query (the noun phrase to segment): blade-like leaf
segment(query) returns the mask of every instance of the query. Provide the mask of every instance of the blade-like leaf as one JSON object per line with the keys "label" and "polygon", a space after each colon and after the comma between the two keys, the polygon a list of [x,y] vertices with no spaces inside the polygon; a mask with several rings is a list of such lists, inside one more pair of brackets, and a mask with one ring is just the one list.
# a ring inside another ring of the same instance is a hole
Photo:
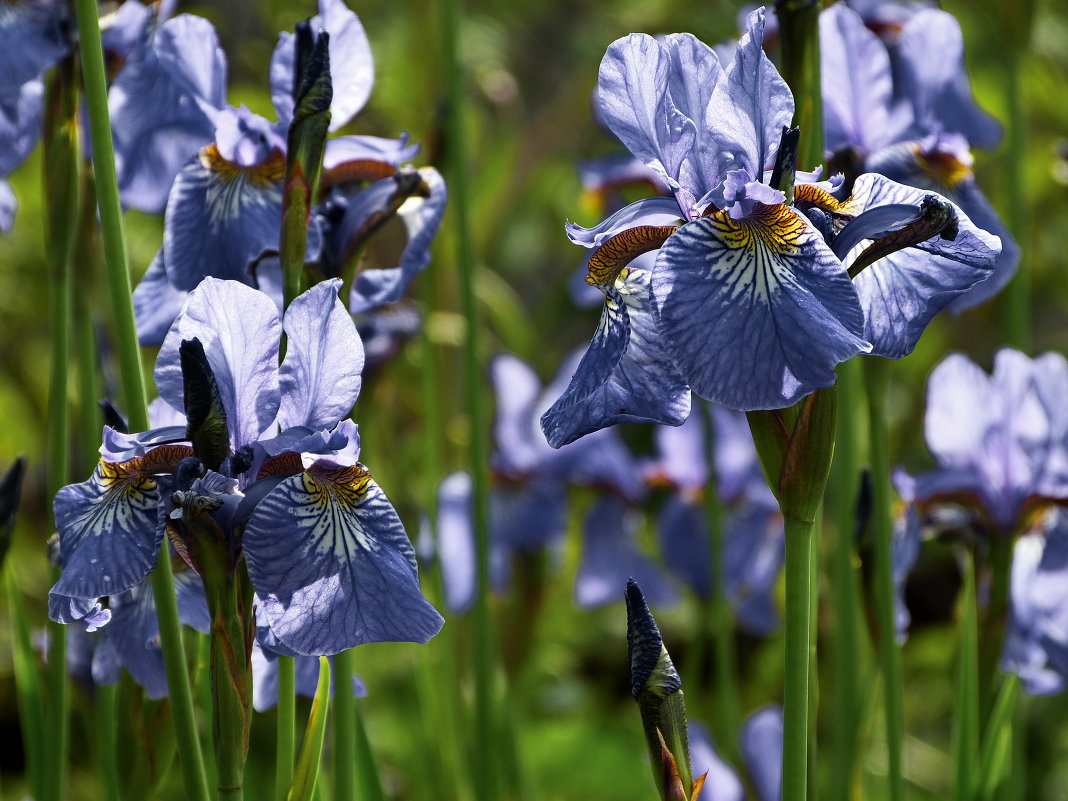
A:
{"label": "blade-like leaf", "polygon": [[287,801],[309,801],[313,798],[324,739],[330,693],[330,666],[326,657],[320,657],[320,669],[318,683],[296,768]]}

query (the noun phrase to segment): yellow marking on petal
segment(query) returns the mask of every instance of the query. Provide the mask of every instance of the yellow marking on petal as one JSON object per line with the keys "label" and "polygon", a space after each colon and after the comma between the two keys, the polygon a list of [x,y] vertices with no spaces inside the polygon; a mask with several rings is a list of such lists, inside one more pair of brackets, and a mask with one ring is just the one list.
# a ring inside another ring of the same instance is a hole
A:
{"label": "yellow marking on petal", "polygon": [[670,235],[678,230],[678,226],[637,226],[621,232],[609,238],[594,252],[589,261],[586,282],[591,285],[608,287],[613,285],[623,269],[636,257],[661,247]]}
{"label": "yellow marking on petal", "polygon": [[356,506],[361,502],[372,479],[368,471],[359,465],[335,468],[329,468],[316,464],[305,470],[305,487],[319,505],[325,506],[331,499],[345,506]]}
{"label": "yellow marking on petal", "polygon": [[838,200],[826,190],[814,184],[797,184],[794,189],[794,201],[804,201],[827,211],[839,212],[843,211],[844,203]]}
{"label": "yellow marking on petal", "polygon": [[937,150],[924,153],[917,144],[914,149],[918,166],[928,175],[942,185],[951,188],[973,175],[971,165],[961,161],[951,153]]}
{"label": "yellow marking on petal", "polygon": [[709,216],[728,247],[753,251],[762,248],[779,255],[795,252],[805,231],[804,219],[785,204],[767,205],[757,204],[753,212],[743,219],[735,220],[726,212],[719,212]]}
{"label": "yellow marking on petal", "polygon": [[257,479],[273,476],[289,476],[296,475],[302,472],[304,468],[300,453],[286,452],[267,459],[257,475]]}
{"label": "yellow marking on petal", "polygon": [[366,182],[375,181],[392,176],[397,173],[397,168],[388,163],[371,159],[357,159],[343,162],[328,170],[323,171],[320,184],[322,190],[341,183],[352,182]]}
{"label": "yellow marking on petal", "polygon": [[219,176],[222,181],[227,183],[242,178],[252,185],[262,187],[281,181],[285,175],[286,167],[285,157],[279,149],[275,148],[264,162],[250,167],[243,167],[222,157],[216,145],[213,143],[204,148],[200,154],[200,161],[203,166]]}

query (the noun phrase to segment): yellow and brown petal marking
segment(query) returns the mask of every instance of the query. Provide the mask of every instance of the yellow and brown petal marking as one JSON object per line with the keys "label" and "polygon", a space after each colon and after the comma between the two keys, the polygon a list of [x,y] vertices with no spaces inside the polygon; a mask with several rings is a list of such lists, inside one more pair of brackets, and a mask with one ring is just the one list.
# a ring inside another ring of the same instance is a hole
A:
{"label": "yellow and brown petal marking", "polygon": [[612,286],[624,267],[638,256],[661,247],[670,235],[678,230],[678,226],[637,226],[621,232],[608,239],[594,252],[589,261],[586,281],[589,285],[608,287]]}
{"label": "yellow and brown petal marking", "polygon": [[243,167],[222,157],[216,145],[211,143],[200,152],[200,162],[204,167],[220,177],[221,181],[228,182],[241,178],[253,186],[264,187],[280,181],[284,178],[286,169],[286,158],[279,149],[275,149],[265,161],[251,167]]}

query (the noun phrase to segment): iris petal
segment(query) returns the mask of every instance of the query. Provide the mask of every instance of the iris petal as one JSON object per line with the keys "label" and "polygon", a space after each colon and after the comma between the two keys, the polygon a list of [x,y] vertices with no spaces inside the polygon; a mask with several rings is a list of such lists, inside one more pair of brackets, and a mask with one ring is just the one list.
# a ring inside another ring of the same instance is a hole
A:
{"label": "iris petal", "polygon": [[144,275],[133,292],[133,301],[139,344],[146,347],[161,345],[171,325],[180,312],[189,293],[177,289],[170,283],[163,259],[162,247],[157,253]]}
{"label": "iris petal", "polygon": [[834,384],[834,365],[871,348],[860,336],[864,321],[853,286],[837,258],[809,222],[785,206],[762,207],[748,218],[736,222],[723,212],[683,225],[662,247],[652,274],[652,287],[659,316],[659,327],[676,367],[698,395],[739,410],[783,408],[816,389]]}
{"label": "iris petal", "polygon": [[606,300],[600,323],[589,349],[578,366],[567,389],[540,420],[549,444],[558,447],[599,429],[619,422],[659,422],[679,426],[689,413],[690,401],[688,388],[676,371],[657,331],[653,314],[649,272],[632,268],[621,273],[613,288],[606,290]]}
{"label": "iris petal", "polygon": [[391,641],[427,642],[441,627],[443,619],[420,594],[414,553],[400,520],[384,493],[361,466],[336,469],[316,464],[306,472],[281,482],[257,507],[244,532],[243,544],[250,578],[263,603],[262,611],[271,629],[284,644],[301,654],[330,654],[368,642]]}
{"label": "iris petal", "polygon": [[6,92],[0,89],[0,176],[6,176],[21,164],[34,148],[41,135],[41,117],[43,105],[43,82],[35,78]]}
{"label": "iris petal", "polygon": [[784,723],[782,710],[778,707],[765,707],[751,715],[743,725],[739,740],[741,753],[754,787],[758,801],[776,801],[781,797],[782,774],[783,730]]}
{"label": "iris petal", "polygon": [[[873,345],[873,354],[898,359],[912,351],[924,329],[938,312],[992,273],[1000,252],[1000,243],[997,238],[975,227],[960,208],[949,203],[956,215],[956,229],[880,259],[859,273],[854,283],[865,313],[865,336]],[[856,181],[850,200],[843,206],[848,213],[859,214],[868,209],[895,204],[911,204],[918,207],[930,193],[900,184],[875,174],[865,174]],[[852,254],[844,263],[850,264]]]}
{"label": "iris petal", "polygon": [[364,356],[362,343],[352,320],[337,295],[342,282],[337,278],[318,284],[295,299],[286,311],[283,324],[288,340],[286,355],[279,372],[281,399],[278,418],[279,425],[284,430],[294,426],[306,426],[313,429],[329,428],[348,415],[360,392]]}

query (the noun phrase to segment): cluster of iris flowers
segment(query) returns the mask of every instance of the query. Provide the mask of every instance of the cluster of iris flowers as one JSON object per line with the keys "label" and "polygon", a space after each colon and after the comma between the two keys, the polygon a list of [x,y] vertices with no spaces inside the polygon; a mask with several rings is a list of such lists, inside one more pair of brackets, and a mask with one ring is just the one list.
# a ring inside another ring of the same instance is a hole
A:
{"label": "cluster of iris flowers", "polygon": [[[786,553],[784,518],[796,522],[785,475],[770,470],[767,446],[751,439],[742,412],[781,411],[834,386],[840,364],[860,355],[899,360],[941,310],[963,311],[994,296],[1013,274],[1020,252],[975,183],[970,147],[993,147],[998,127],[971,99],[956,22],[945,11],[897,4],[893,25],[873,24],[887,11],[880,4],[837,3],[820,14],[822,97],[827,178],[818,164],[797,164],[794,94],[763,49],[779,24],[762,8],[746,15],[738,43],[715,50],[688,34],[631,34],[610,44],[598,71],[597,117],[630,153],[587,167],[583,182],[607,195],[606,187],[637,179],[658,194],[612,209],[598,225],[566,225],[566,236],[588,251],[585,283],[599,291],[603,310],[590,347],[569,357],[546,389],[521,358],[499,354],[488,368],[497,400],[487,554],[478,554],[471,478],[463,472],[441,482],[435,537],[423,551],[441,564],[445,605],[451,614],[469,610],[483,589],[478,586],[478,558],[488,558],[490,585],[503,593],[514,566],[566,534],[572,487],[582,487],[589,499],[574,601],[582,608],[620,601],[628,580],[637,579],[654,606],[677,601],[681,585],[703,599],[723,596],[744,631],[770,635],[779,625],[776,589]],[[101,685],[117,682],[121,664],[154,698],[168,691],[150,575],[162,555],[172,558],[180,619],[214,639],[221,634],[219,583],[238,586],[245,664],[257,679],[247,687],[258,710],[274,704],[278,692],[277,657],[298,657],[297,690],[312,695],[320,662],[304,658],[342,652],[368,642],[429,642],[444,624],[422,594],[416,555],[398,513],[360,458],[360,432],[349,416],[362,387],[366,349],[353,318],[394,335],[390,309],[426,264],[445,210],[445,182],[433,167],[409,167],[419,150],[406,136],[325,138],[302,264],[310,289],[286,298],[281,243],[301,88],[305,89],[299,35],[282,34],[269,65],[275,122],[226,101],[226,57],[207,21],[128,1],[101,24],[112,68],[109,101],[119,190],[124,206],[164,217],[162,245],[132,296],[140,345],[158,346],[151,428],[130,433],[118,420],[104,428],[100,462],[87,482],[66,486],[54,498],[61,575],[49,593],[49,616],[94,636],[79,639],[72,663]],[[892,552],[899,639],[909,622],[900,596],[922,536],[955,539],[969,544],[1017,536],[1002,666],[1036,695],[1062,690],[1068,676],[1068,596],[1062,590],[1068,523],[1054,507],[1068,498],[1068,368],[1055,354],[1032,360],[1015,351],[1001,351],[991,378],[961,355],[950,356],[930,378],[927,443],[940,466],[914,478],[899,470],[894,482],[905,505]],[[33,58],[5,71],[0,93],[0,174],[6,175],[33,149],[41,126],[44,72],[71,50],[71,21],[63,4],[26,2],[2,10],[0,35],[32,42]],[[332,75],[329,133],[344,127],[367,102],[374,78],[369,43],[358,18],[341,0],[322,0],[307,29],[320,34]],[[782,781],[784,714],[775,707],[756,713],[740,730],[743,756],[760,799],[777,798]],[[696,724],[678,752],[660,728],[662,754],[684,777],[709,771],[704,797],[744,798],[743,784]],[[408,240],[395,266],[356,269],[367,243],[393,217],[402,220]],[[616,423],[656,423],[653,454],[635,455]],[[16,203],[6,183],[0,184],[0,228],[11,228]],[[658,564],[639,542],[638,531],[649,520],[661,551]],[[654,664],[676,682],[657,631]],[[709,532],[708,508],[726,509],[720,537]],[[636,585],[626,591],[634,609],[652,621]],[[642,707],[647,674],[634,687]]]}

